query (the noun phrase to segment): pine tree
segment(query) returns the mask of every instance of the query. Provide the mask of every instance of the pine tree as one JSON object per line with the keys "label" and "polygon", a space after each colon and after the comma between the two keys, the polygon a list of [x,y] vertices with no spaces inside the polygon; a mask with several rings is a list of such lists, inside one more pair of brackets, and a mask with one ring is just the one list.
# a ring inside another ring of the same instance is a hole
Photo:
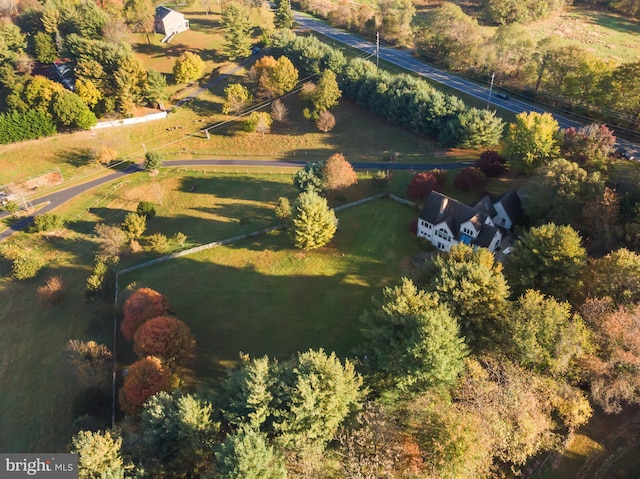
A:
{"label": "pine tree", "polygon": [[321,247],[328,243],[333,237],[337,229],[338,221],[333,210],[329,208],[326,200],[314,192],[308,191],[300,194],[293,208],[293,227],[294,243],[297,248],[309,250]]}

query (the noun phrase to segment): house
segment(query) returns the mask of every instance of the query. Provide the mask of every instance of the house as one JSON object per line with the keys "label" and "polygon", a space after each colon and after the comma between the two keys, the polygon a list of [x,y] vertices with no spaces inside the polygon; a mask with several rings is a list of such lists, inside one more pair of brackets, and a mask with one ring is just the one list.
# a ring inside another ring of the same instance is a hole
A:
{"label": "house", "polygon": [[460,242],[477,247],[484,247],[493,252],[497,250],[502,240],[505,230],[509,229],[519,216],[521,210],[520,199],[515,191],[499,196],[494,202],[487,196],[470,206],[464,204],[433,190],[426,200],[418,220],[418,237],[426,238],[437,248],[444,251],[449,251],[452,246]]}
{"label": "house", "polygon": [[185,19],[185,16],[181,13],[164,6],[160,6],[156,8],[155,19],[155,30],[157,33],[161,33],[168,37],[187,30],[189,29],[189,21]]}

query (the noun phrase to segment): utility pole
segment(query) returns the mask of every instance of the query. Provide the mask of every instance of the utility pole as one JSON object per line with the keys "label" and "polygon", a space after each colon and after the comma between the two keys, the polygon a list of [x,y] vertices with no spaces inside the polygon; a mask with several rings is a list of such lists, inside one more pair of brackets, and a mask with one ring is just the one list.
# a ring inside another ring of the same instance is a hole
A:
{"label": "utility pole", "polygon": [[147,154],[147,150],[145,145],[143,142],[142,145],[145,155]]}
{"label": "utility pole", "polygon": [[489,94],[489,96],[487,100],[487,110],[489,109],[489,105],[491,97],[492,91],[493,86],[495,77],[495,72],[493,72],[491,78]]}
{"label": "utility pole", "polygon": [[379,52],[380,48],[379,39],[379,32],[376,32],[376,67],[378,67],[379,63]]}

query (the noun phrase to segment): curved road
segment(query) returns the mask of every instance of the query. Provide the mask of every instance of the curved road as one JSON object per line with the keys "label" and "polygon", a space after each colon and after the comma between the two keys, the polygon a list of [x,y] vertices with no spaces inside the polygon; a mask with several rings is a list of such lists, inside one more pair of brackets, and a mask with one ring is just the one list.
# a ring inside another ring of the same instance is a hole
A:
{"label": "curved road", "polygon": [[[426,64],[414,56],[410,50],[403,50],[387,47],[381,45],[379,55],[381,59],[462,92],[484,102],[490,103],[517,114],[523,112],[534,111],[540,113],[545,113],[543,109],[523,101],[511,98],[506,100],[498,98],[493,94],[489,99],[489,88],[477,84]],[[345,44],[370,54],[375,54],[376,46],[373,42],[330,26],[306,14],[299,12],[294,12],[295,21],[304,27],[315,31],[331,39]],[[640,158],[640,147],[629,141],[618,139],[616,146],[627,150],[637,158]],[[561,128],[582,127],[584,124],[559,115],[553,114]]]}
{"label": "curved road", "polygon": [[[106,176],[74,186],[37,198],[37,203],[45,205],[38,210],[38,214],[43,214],[51,211],[70,200],[94,188],[134,173],[144,171],[140,165],[133,165],[124,170],[115,172]],[[201,160],[173,160],[164,162],[164,167],[174,167],[187,166],[191,167],[208,166],[234,166],[245,167],[249,166],[270,167],[287,167],[302,168],[307,163],[303,161],[236,160],[226,160],[205,159]],[[414,171],[430,170],[435,168],[444,169],[453,169],[472,165],[472,162],[466,162],[431,164],[407,164],[372,162],[358,162],[352,164],[355,169],[362,170],[375,170],[384,169]],[[24,218],[15,223],[8,228],[0,232],[0,242],[6,239],[13,234],[30,226],[33,221],[33,215]],[[8,213],[0,210],[0,219],[7,217]]]}

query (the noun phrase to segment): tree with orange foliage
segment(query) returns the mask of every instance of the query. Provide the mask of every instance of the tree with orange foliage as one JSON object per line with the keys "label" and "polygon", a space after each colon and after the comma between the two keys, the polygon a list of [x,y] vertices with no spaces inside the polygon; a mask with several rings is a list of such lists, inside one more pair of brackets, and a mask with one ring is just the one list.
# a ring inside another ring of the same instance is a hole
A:
{"label": "tree with orange foliage", "polygon": [[159,358],[148,356],[137,361],[129,367],[128,372],[124,379],[124,383],[120,391],[119,396],[120,405],[125,412],[129,414],[133,414],[146,402],[148,398],[160,391],[168,391],[171,384],[171,373]]}
{"label": "tree with orange foliage", "polygon": [[134,351],[140,356],[144,356],[149,355],[159,357],[167,361],[179,363],[191,353],[195,344],[194,340],[187,325],[183,322],[170,316],[159,316],[149,320],[140,326],[134,335]]}
{"label": "tree with orange foliage", "polygon": [[337,153],[331,156],[324,164],[323,169],[325,185],[326,189],[338,191],[357,183],[357,176],[352,166],[345,158],[343,154]]}
{"label": "tree with orange foliage", "polygon": [[170,310],[170,305],[166,297],[158,292],[149,288],[140,288],[133,293],[125,302],[123,308],[123,321],[120,327],[123,335],[127,340],[132,340],[135,333],[142,324],[152,318],[165,315]]}

